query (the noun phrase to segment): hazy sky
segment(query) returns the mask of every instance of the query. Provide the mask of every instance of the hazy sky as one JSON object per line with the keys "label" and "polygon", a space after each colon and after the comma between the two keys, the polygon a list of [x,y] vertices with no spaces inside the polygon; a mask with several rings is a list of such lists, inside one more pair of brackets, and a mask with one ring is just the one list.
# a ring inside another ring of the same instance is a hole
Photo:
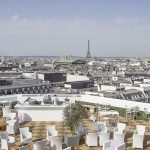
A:
{"label": "hazy sky", "polygon": [[64,55],[66,50],[69,55],[85,56],[87,51],[87,40],[90,39],[91,55],[94,56],[150,56],[150,0],[0,0],[0,55]]}

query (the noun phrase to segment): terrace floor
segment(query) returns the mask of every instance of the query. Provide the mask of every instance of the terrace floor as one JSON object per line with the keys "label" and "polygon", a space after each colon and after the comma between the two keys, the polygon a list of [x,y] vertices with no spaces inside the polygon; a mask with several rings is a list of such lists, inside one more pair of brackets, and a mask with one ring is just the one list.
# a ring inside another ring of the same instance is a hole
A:
{"label": "terrace floor", "polygon": [[[33,136],[32,141],[36,140],[37,139],[42,138],[46,139],[46,126],[49,125],[55,125],[57,130],[58,130],[58,135],[62,137],[65,132],[69,133],[69,131],[67,127],[65,126],[63,122],[48,122],[42,121],[44,122],[27,122],[19,126],[22,126],[20,127],[26,126],[30,127],[30,129],[32,133]],[[135,127],[137,124],[144,125],[146,126],[146,130],[144,144],[144,150],[150,150],[150,125],[148,122],[140,120],[126,120],[126,118],[120,117],[119,122],[121,122],[126,123],[128,127],[128,131],[126,133],[125,144],[126,142],[126,150],[132,150],[132,136],[135,129]],[[88,147],[85,143],[85,136],[82,141],[81,141],[79,146],[74,147],[74,150],[102,150],[102,147]],[[20,145],[20,135],[18,134],[15,135],[16,142],[16,146],[11,148],[11,150],[17,150],[19,145]],[[88,129],[89,133],[90,132],[89,127],[89,121],[88,119],[84,119],[82,122],[84,127]],[[0,125],[5,125],[5,120],[1,118],[0,119]],[[50,150],[50,145],[48,141],[46,145],[46,150]],[[1,128],[0,131],[5,130],[5,128]],[[63,144],[63,148],[65,148],[65,144]],[[30,146],[30,150],[31,148],[33,146]]]}

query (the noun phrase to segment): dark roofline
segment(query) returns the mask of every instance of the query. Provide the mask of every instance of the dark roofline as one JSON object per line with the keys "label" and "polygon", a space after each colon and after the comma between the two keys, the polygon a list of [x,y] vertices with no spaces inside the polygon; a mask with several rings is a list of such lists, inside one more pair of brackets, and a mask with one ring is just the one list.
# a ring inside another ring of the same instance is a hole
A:
{"label": "dark roofline", "polygon": [[86,80],[82,81],[78,81],[68,82],[63,83],[65,84],[78,83],[91,82],[91,80]]}
{"label": "dark roofline", "polygon": [[49,83],[40,83],[38,84],[27,85],[13,86],[4,86],[2,87],[1,85],[0,90],[8,90],[15,89],[24,88],[33,87],[40,86],[49,85]]}

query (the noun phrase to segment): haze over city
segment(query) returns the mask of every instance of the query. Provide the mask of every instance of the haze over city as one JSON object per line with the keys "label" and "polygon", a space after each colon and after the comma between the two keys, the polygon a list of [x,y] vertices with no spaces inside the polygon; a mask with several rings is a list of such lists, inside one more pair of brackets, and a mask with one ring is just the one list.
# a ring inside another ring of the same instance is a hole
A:
{"label": "haze over city", "polygon": [[86,56],[87,48],[87,40],[90,39],[90,48],[92,56],[134,56],[141,57],[150,55],[150,8],[149,10],[150,1],[146,0],[145,1],[137,0],[125,0],[127,1],[119,0],[97,0],[93,1],[87,0],[75,0],[77,1],[69,0],[54,0],[56,1],[48,0],[43,1],[41,0],[4,0],[6,1],[0,0],[0,54],[5,56],[10,55],[16,56],[19,55],[44,55],[48,56],[55,55],[64,55],[66,50],[69,55]]}
{"label": "haze over city", "polygon": [[150,0],[0,0],[0,149],[5,150],[109,150],[134,150],[132,149],[150,150]]}

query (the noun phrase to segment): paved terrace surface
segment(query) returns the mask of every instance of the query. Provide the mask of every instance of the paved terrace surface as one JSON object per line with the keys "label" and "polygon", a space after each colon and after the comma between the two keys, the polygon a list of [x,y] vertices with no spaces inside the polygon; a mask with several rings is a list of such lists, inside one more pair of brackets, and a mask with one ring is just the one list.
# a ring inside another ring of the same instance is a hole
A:
{"label": "paved terrace surface", "polygon": [[[70,133],[68,129],[64,124],[62,120],[62,122],[47,122],[43,121],[45,122],[27,122],[19,126],[23,127],[26,126],[30,127],[30,129],[32,133],[33,137],[32,136],[32,141],[33,141],[40,138],[45,138],[46,140],[46,126],[49,125],[56,125],[56,129],[58,130],[58,134],[59,136],[63,136],[64,132]],[[126,146],[126,150],[132,150],[132,138],[133,132],[135,129],[136,124],[144,125],[146,126],[146,130],[144,144],[144,150],[150,150],[150,125],[148,122],[140,120],[135,120],[137,121],[131,120],[127,120],[124,118],[120,118],[120,122],[126,123],[128,127],[128,131],[127,131],[125,140]],[[75,147],[74,146],[74,150],[102,150],[102,147],[88,147],[85,143],[85,136],[80,143],[80,145]],[[16,142],[16,146],[15,147],[11,147],[10,150],[18,150],[18,146],[20,145],[20,135],[18,134],[16,135],[15,136]],[[89,133],[91,131],[89,128],[89,121],[88,119],[84,119],[82,122],[85,128],[87,128]],[[0,121],[0,125],[1,125],[5,124],[5,120],[1,118]],[[50,150],[50,145],[47,141],[46,148],[46,150]],[[65,144],[63,144],[63,148],[66,148]],[[31,149],[32,145],[29,145],[30,149]],[[137,150],[139,149],[135,149],[133,150]],[[0,129],[1,131],[2,129],[2,128]],[[3,130],[5,130],[4,127]]]}

